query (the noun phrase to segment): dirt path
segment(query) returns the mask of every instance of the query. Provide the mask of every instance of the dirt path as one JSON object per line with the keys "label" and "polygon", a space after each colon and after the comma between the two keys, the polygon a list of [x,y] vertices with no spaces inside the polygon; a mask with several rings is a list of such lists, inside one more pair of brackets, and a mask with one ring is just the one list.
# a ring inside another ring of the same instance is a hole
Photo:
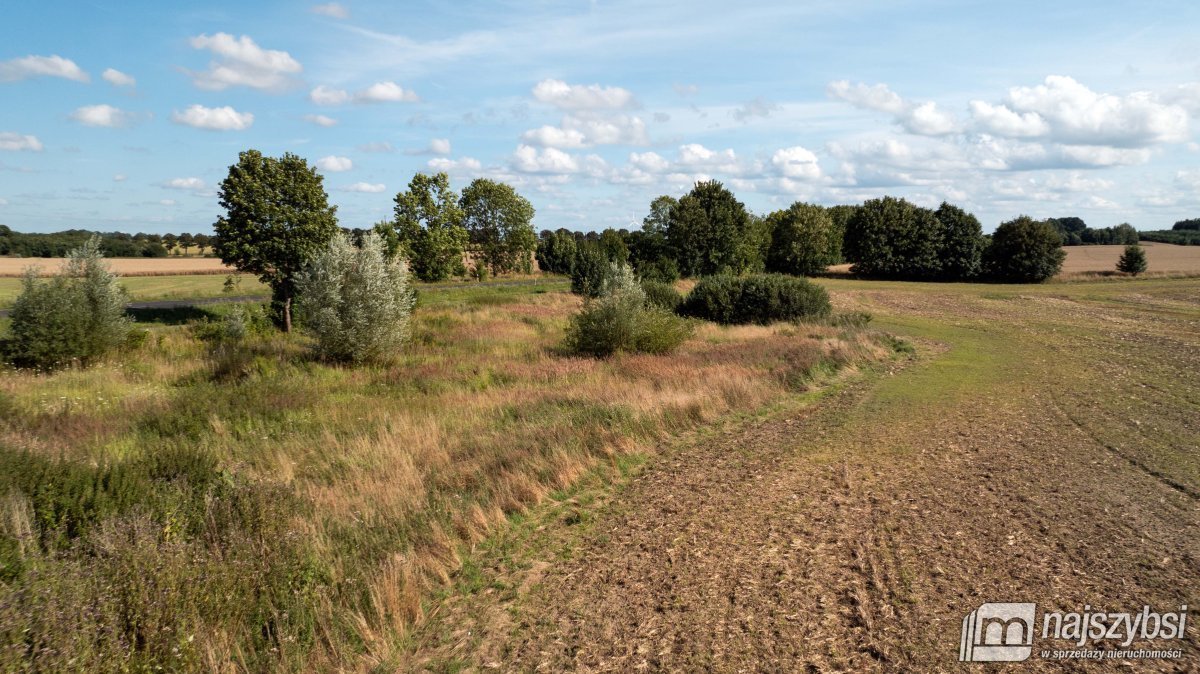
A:
{"label": "dirt path", "polygon": [[[672,452],[634,479],[582,534],[548,532],[569,545],[529,551],[526,562],[496,562],[495,583],[513,590],[450,600],[429,629],[449,629],[450,635],[416,660],[424,666],[455,660],[472,667],[525,671],[951,671],[974,666],[957,662],[961,621],[983,602],[1037,602],[1041,610],[1139,612],[1144,604],[1163,612],[1194,604],[1200,589],[1200,471],[1194,470],[1200,429],[1196,391],[1199,307],[1166,283],[1162,293],[1129,304],[1120,293],[1098,299],[905,293],[840,295],[839,303],[878,311],[887,326],[921,337],[921,357],[907,367],[859,378],[814,407],[733,428]],[[1183,648],[1183,659],[1092,666],[1143,671],[1200,671],[1200,644],[1193,626],[1185,639],[1159,648]],[[1033,656],[1019,671],[1057,671],[1065,665]],[[1075,648],[1067,641],[1047,641],[1034,648]]]}

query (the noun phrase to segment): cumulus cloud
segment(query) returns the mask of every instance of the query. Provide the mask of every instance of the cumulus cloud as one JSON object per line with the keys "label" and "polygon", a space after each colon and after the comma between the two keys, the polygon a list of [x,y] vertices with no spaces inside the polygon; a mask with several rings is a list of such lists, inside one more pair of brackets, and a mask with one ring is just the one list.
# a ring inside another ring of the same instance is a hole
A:
{"label": "cumulus cloud", "polygon": [[172,189],[191,191],[203,191],[207,187],[205,183],[202,179],[195,177],[186,177],[182,178],[175,178],[167,181],[162,185],[167,188]]}
{"label": "cumulus cloud", "polygon": [[533,89],[533,95],[535,99],[563,110],[577,111],[582,110],[610,110],[636,107],[637,103],[631,91],[618,87],[606,87],[598,84],[586,85],[573,85],[557,79],[547,79],[538,83]]}
{"label": "cumulus cloud", "polygon": [[364,193],[381,193],[386,190],[386,186],[383,184],[377,184],[362,182],[357,182],[343,188],[343,190],[347,192]]}
{"label": "cumulus cloud", "polygon": [[862,83],[852,84],[844,80],[831,82],[827,88],[827,93],[830,97],[841,100],[860,108],[888,113],[893,116],[893,121],[907,131],[916,135],[935,136],[948,135],[960,131],[961,127],[953,115],[941,109],[934,102],[918,103],[907,101],[884,84],[868,85]]}
{"label": "cumulus cloud", "polygon": [[350,15],[349,9],[343,5],[335,2],[315,5],[309,9],[312,13],[338,19],[347,19]]}
{"label": "cumulus cloud", "polygon": [[385,141],[377,141],[375,142],[371,142],[357,146],[357,150],[361,152],[372,153],[391,153],[396,151],[395,147],[390,143]]}
{"label": "cumulus cloud", "polygon": [[567,114],[558,126],[545,126],[525,132],[520,139],[527,144],[567,149],[590,147],[598,145],[647,145],[648,141],[645,122],[639,117],[624,115],[609,115],[586,112]]}
{"label": "cumulus cloud", "polygon": [[670,167],[670,162],[665,158],[652,151],[642,153],[631,153],[629,157],[629,163],[636,168],[649,173],[659,173],[666,172]]}
{"label": "cumulus cloud", "polygon": [[579,167],[578,163],[572,155],[555,148],[549,147],[539,149],[523,144],[518,146],[513,156],[513,167],[519,171],[529,173],[572,173],[578,171]]}
{"label": "cumulus cloud", "polygon": [[114,86],[119,87],[129,87],[131,88],[136,86],[136,79],[127,74],[112,68],[108,68],[102,72],[102,79]]}
{"label": "cumulus cloud", "polygon": [[1188,136],[1188,112],[1181,104],[1165,103],[1149,92],[1135,92],[1124,96],[1096,93],[1071,77],[1052,75],[1035,87],[1015,87],[1010,89],[1005,103],[993,105],[977,101],[971,103],[972,113],[977,124],[986,132],[1007,137],[1045,138],[1064,145],[1092,145],[1119,148],[1140,148],[1155,144],[1186,141]]}
{"label": "cumulus cloud", "polygon": [[302,65],[285,51],[262,49],[249,36],[243,35],[238,38],[226,33],[218,33],[211,36],[204,34],[191,38],[190,43],[193,48],[211,51],[215,57],[206,71],[190,73],[196,86],[208,90],[221,90],[234,86],[242,86],[265,91],[280,91],[294,84],[294,77],[302,71]]}
{"label": "cumulus cloud", "polygon": [[48,56],[32,55],[0,62],[0,82],[13,82],[40,76],[57,77],[79,82],[88,82],[91,78],[74,61],[56,55]]}
{"label": "cumulus cloud", "polygon": [[756,117],[763,118],[767,118],[774,112],[780,108],[778,104],[768,101],[764,97],[760,96],[731,111],[731,115],[739,122],[744,123]]}
{"label": "cumulus cloud", "polygon": [[247,112],[239,112],[229,106],[209,108],[197,104],[189,106],[185,111],[174,111],[171,118],[173,122],[201,129],[222,131],[237,130],[244,130],[250,128],[254,120],[254,114]]}
{"label": "cumulus cloud", "polygon": [[430,141],[430,151],[436,154],[447,155],[451,153],[451,144],[449,139],[441,138],[435,138]]}
{"label": "cumulus cloud", "polygon": [[433,170],[445,172],[449,173],[459,171],[480,171],[483,167],[479,160],[469,157],[464,157],[456,160],[444,157],[436,157],[428,161],[427,166]]}
{"label": "cumulus cloud", "polygon": [[314,104],[330,106],[350,103],[415,102],[420,99],[413,91],[405,89],[394,82],[388,81],[376,83],[357,92],[352,94],[348,91],[323,85],[319,85],[310,91],[309,98]]}
{"label": "cumulus cloud", "polygon": [[735,164],[737,159],[734,149],[727,149],[720,151],[714,151],[700,144],[692,143],[683,145],[679,149],[678,164],[686,168],[709,167]]}
{"label": "cumulus cloud", "polygon": [[525,143],[546,147],[565,148],[581,148],[587,145],[586,139],[582,131],[547,125],[534,129],[528,130],[521,135],[521,140]]}
{"label": "cumulus cloud", "polygon": [[14,132],[0,132],[0,150],[9,151],[30,151],[39,152],[44,149],[42,144],[36,136],[19,134]]}
{"label": "cumulus cloud", "polygon": [[967,152],[975,164],[983,169],[1005,171],[1035,170],[1059,168],[1103,168],[1144,164],[1151,158],[1152,152],[1147,148],[1122,148],[1094,145],[1070,145],[1048,144],[995,137],[984,134],[973,141]]}
{"label": "cumulus cloud", "polygon": [[315,165],[323,171],[332,172],[342,172],[351,170],[353,167],[353,163],[351,159],[347,157],[334,156],[330,155],[316,160]]}
{"label": "cumulus cloud", "polygon": [[71,119],[85,126],[114,128],[128,126],[135,122],[135,115],[106,104],[81,106],[70,115]]}
{"label": "cumulus cloud", "polygon": [[813,179],[821,177],[821,170],[816,156],[812,151],[800,146],[778,149],[772,156],[771,161],[772,166],[784,177],[796,179]]}
{"label": "cumulus cloud", "polygon": [[304,115],[304,120],[319,126],[326,127],[333,127],[338,123],[336,119],[323,115],[315,114]]}

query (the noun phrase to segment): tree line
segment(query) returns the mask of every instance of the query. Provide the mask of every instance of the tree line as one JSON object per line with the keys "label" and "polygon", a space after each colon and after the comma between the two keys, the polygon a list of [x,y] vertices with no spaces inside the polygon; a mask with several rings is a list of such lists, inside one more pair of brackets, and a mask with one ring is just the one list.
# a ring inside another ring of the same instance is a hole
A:
{"label": "tree line", "polygon": [[94,236],[99,237],[100,252],[107,257],[166,257],[171,254],[189,254],[193,249],[200,251],[210,248],[213,244],[214,237],[207,234],[165,234],[110,232],[97,232],[80,229],[74,229],[51,233],[27,233],[17,232],[4,225],[0,225],[0,255],[8,256],[48,258],[66,257],[69,252],[82,246]]}
{"label": "tree line", "polygon": [[932,210],[892,196],[869,200],[859,205],[823,206],[799,202],[764,216],[753,214],[722,183],[705,180],[681,197],[661,196],[653,200],[640,230],[610,230],[586,235],[563,229],[541,232],[536,256],[543,270],[572,276],[575,291],[591,296],[603,283],[609,263],[629,264],[643,280],[668,281],[686,277],[767,272],[809,276],[822,273],[831,265],[849,261],[855,274],[876,278],[946,281],[975,279],[1008,282],[1041,282],[1059,272],[1064,256],[1061,235],[1053,222],[1022,216],[1001,224],[992,235],[984,235],[977,217],[947,202]]}

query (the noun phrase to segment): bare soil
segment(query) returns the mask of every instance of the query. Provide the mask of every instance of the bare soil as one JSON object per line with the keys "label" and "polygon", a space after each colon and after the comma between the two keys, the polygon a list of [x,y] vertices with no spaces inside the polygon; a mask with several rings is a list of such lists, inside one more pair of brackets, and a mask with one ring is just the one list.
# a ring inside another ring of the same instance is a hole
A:
{"label": "bare soil", "polygon": [[[1195,605],[1200,585],[1200,388],[1200,282],[1184,280],[1080,285],[1071,296],[977,293],[961,288],[910,283],[911,290],[876,291],[867,283],[837,282],[837,304],[874,311],[883,326],[914,337],[919,355],[839,385],[819,403],[735,425],[665,453],[599,508],[567,507],[568,516],[539,524],[530,539],[501,556],[480,554],[488,590],[450,597],[435,608],[410,665],[416,669],[458,667],[520,671],[692,671],[931,672],[982,669],[957,662],[961,619],[983,602],[1037,602],[1041,610],[1168,611]],[[1040,648],[1075,648],[1068,641],[1040,640],[1020,671],[1200,671],[1200,644],[1193,618],[1185,641],[1134,643],[1133,647],[1182,648],[1183,659],[1123,663],[1054,662],[1038,658]],[[1120,645],[1103,640],[1090,647],[1113,649]]]}

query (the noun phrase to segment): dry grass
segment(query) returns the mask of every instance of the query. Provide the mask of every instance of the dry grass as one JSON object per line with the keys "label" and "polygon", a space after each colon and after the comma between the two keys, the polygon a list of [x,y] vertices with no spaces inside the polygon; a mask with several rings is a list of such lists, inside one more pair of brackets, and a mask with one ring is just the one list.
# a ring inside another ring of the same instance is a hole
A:
{"label": "dry grass", "polygon": [[[223,470],[250,484],[283,488],[306,505],[287,525],[286,539],[302,547],[305,573],[321,580],[290,613],[313,616],[304,629],[276,623],[264,653],[263,626],[244,616],[213,619],[189,610],[191,640],[183,647],[195,668],[252,668],[365,669],[393,664],[410,627],[423,621],[422,598],[446,585],[460,564],[460,552],[556,491],[569,488],[584,474],[619,472],[629,456],[652,451],[662,440],[727,415],[757,410],[809,387],[824,374],[856,362],[883,358],[890,352],[871,335],[824,326],[722,327],[707,324],[673,356],[620,356],[607,360],[566,357],[560,351],[564,326],[580,300],[563,292],[540,293],[511,289],[452,291],[426,297],[416,317],[413,345],[389,364],[355,369],[329,365],[307,359],[303,339],[274,336],[247,346],[247,376],[234,382],[214,381],[205,346],[185,327],[161,327],[142,351],[97,369],[44,376],[11,371],[0,377],[0,399],[9,411],[0,427],[0,444],[90,465],[186,446],[214,456]],[[181,551],[130,585],[164,583],[156,574],[195,578]]]}
{"label": "dry grass", "polygon": [[[219,258],[179,256],[163,258],[110,258],[106,260],[114,272],[122,276],[152,276],[206,274],[228,274],[236,271],[223,264]],[[0,257],[0,277],[22,277],[27,267],[40,267],[42,275],[50,275],[58,272],[64,262],[64,258],[28,258]]]}

